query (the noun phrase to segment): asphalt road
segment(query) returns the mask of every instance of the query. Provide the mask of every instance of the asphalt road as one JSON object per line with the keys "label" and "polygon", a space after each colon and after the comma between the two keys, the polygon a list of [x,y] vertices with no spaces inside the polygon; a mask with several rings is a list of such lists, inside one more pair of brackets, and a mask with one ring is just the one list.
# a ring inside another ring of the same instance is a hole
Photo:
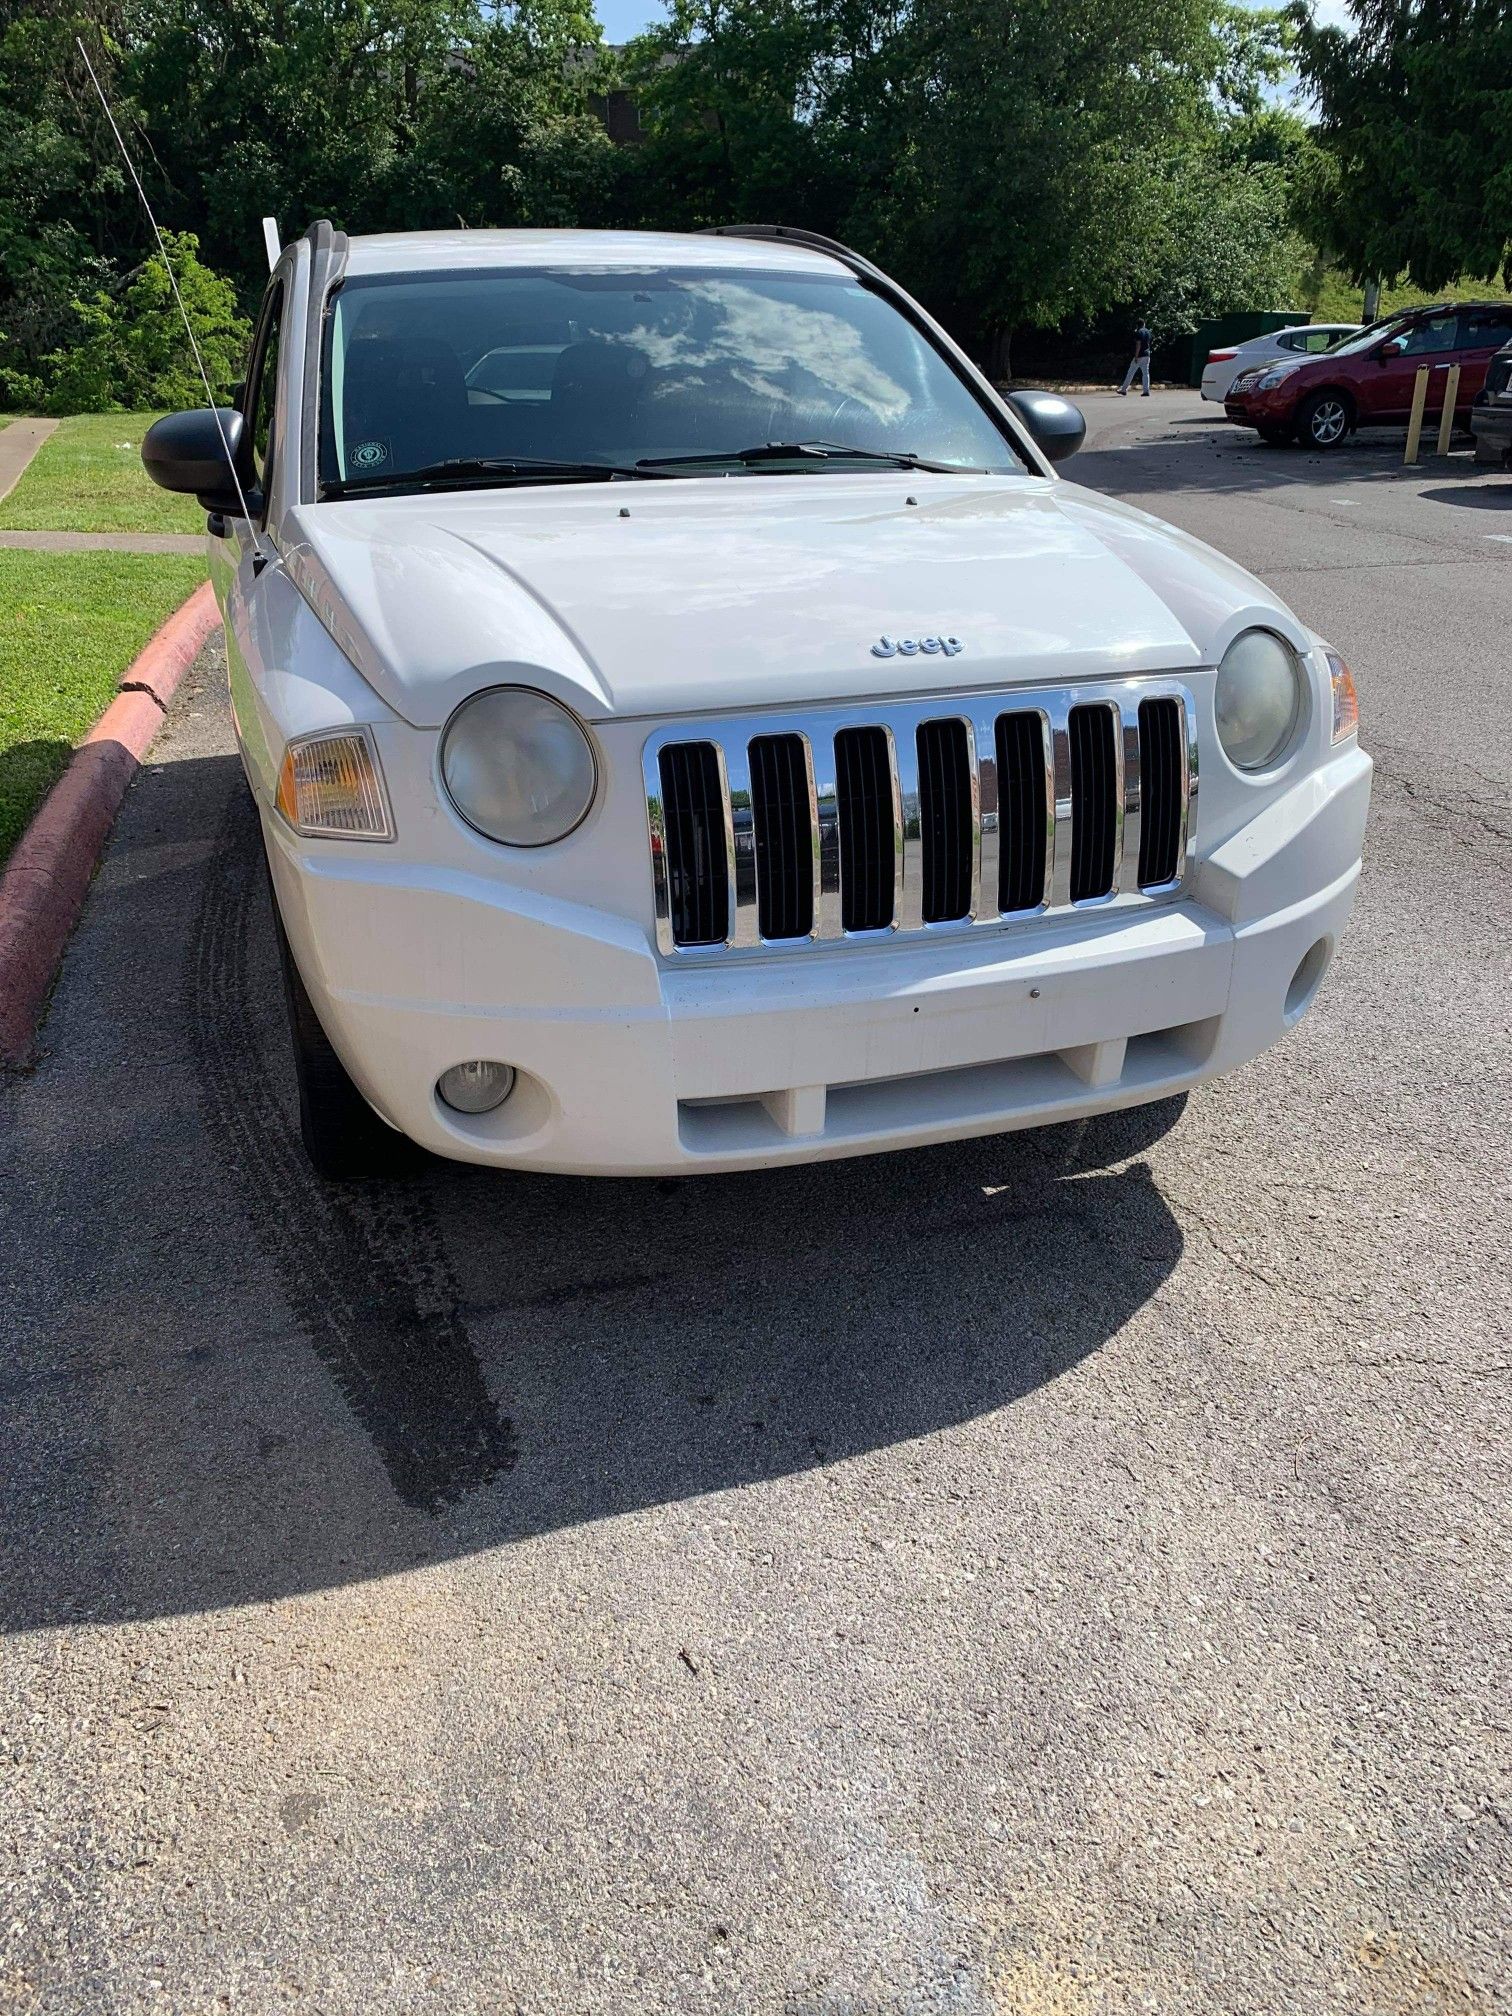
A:
{"label": "asphalt road", "polygon": [[1252,565],[1353,661],[1379,772],[1360,909],[1317,1008],[1283,1047],[1175,1110],[900,1157],[681,1185],[522,1180],[438,1165],[386,1196],[322,1191],[296,1149],[268,915],[215,666],[201,667],[129,801],[56,994],[40,1069],[0,1090],[0,1522],[0,2007],[22,2011],[531,2012],[531,2016],[1207,2016],[1484,2016],[1512,2001],[1508,1420],[1512,479],[1433,461],[1405,476],[1382,441],[1323,458],[1245,447],[1183,395],[1087,401],[1095,438],[1075,474],[1185,524]]}

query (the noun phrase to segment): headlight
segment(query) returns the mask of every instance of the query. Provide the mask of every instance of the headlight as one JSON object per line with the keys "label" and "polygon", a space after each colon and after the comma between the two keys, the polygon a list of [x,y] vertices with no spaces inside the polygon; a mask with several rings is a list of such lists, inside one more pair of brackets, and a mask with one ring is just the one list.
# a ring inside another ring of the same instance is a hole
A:
{"label": "headlight", "polygon": [[477,694],[457,709],[443,734],[440,766],[446,791],[462,817],[485,836],[510,846],[537,847],[562,839],[586,818],[597,788],[597,771],[593,748],[584,730],[570,710],[538,691],[518,687],[499,687]]}
{"label": "headlight", "polygon": [[1255,383],[1254,390],[1269,390],[1279,384],[1299,367],[1295,365],[1287,365],[1263,371]]}
{"label": "headlight", "polygon": [[1290,743],[1301,711],[1303,673],[1294,654],[1275,632],[1255,629],[1241,633],[1228,647],[1219,666],[1215,702],[1218,736],[1228,759],[1240,770],[1257,771],[1274,765]]}

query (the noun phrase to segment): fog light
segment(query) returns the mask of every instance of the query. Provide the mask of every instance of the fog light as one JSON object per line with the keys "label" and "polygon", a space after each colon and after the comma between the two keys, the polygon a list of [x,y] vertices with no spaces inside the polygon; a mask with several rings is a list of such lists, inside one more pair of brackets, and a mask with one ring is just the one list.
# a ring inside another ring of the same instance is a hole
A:
{"label": "fog light", "polygon": [[1333,947],[1328,939],[1324,938],[1314,942],[1297,966],[1285,997],[1284,1016],[1288,1024],[1295,1023],[1311,1005],[1329,965]]}
{"label": "fog light", "polygon": [[515,1070],[507,1064],[488,1060],[472,1060],[452,1067],[441,1074],[436,1084],[437,1095],[446,1106],[461,1113],[476,1115],[493,1110],[508,1097],[515,1083]]}

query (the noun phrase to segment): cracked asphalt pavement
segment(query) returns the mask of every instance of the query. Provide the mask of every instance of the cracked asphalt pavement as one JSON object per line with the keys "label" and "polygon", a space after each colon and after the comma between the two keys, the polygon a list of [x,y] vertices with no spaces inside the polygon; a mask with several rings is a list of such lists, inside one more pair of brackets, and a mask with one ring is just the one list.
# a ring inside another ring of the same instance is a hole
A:
{"label": "cracked asphalt pavement", "polygon": [[1281,1048],[1180,1105],[1090,1125],[887,1158],[686,1184],[531,1180],[433,1164],[387,1193],[324,1191],[298,1152],[266,898],[213,652],[186,684],[121,820],[56,992],[38,1069],[0,1087],[0,1903],[0,2007],[17,2011],[284,2011],[676,2016],[1484,2016],[1511,2004],[1508,1189],[1512,479],[1456,458],[1401,472],[1399,441],[1364,439],[1329,459],[1250,446],[1189,395],[1087,399],[1093,439],[1072,473],[1184,524],[1251,565],[1350,658],[1378,771],[1362,897],[1318,1006]]}

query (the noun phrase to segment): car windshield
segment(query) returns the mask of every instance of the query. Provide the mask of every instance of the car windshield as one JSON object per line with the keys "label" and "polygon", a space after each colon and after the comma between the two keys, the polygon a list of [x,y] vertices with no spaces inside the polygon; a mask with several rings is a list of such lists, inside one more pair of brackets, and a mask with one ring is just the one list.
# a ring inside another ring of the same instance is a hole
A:
{"label": "car windshield", "polygon": [[1414,325],[1410,318],[1399,318],[1391,321],[1375,323],[1356,335],[1334,344],[1327,353],[1331,357],[1362,352],[1397,336],[1406,336]]}
{"label": "car windshield", "polygon": [[884,299],[845,274],[726,269],[580,271],[513,269],[349,278],[335,297],[327,322],[321,412],[321,477],[328,496],[424,486],[470,488],[507,483],[672,475],[855,472],[899,457],[958,470],[1024,471],[1008,439],[945,357]]}

